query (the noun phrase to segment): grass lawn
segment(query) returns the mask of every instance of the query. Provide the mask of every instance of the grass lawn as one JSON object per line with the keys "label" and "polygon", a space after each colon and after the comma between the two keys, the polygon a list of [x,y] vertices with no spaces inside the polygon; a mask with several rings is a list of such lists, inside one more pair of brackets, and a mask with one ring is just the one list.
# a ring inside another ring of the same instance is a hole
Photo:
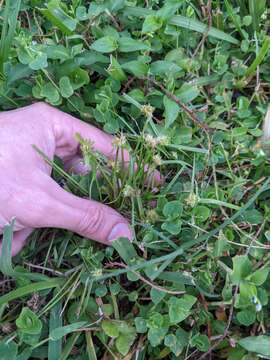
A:
{"label": "grass lawn", "polygon": [[[235,360],[270,359],[270,179],[269,144],[262,140],[264,118],[267,111],[270,88],[270,9],[267,0],[119,0],[73,1],[8,0],[0,2],[0,111],[13,109],[38,101],[45,101],[116,136],[115,145],[120,156],[124,148],[131,152],[130,171],[123,171],[116,161],[112,162],[92,150],[82,134],[80,140],[85,162],[91,166],[92,172],[84,176],[65,174],[60,158],[53,162],[53,177],[67,190],[79,196],[92,198],[110,205],[129,219],[136,234],[133,244],[124,238],[116,240],[112,247],[106,247],[67,231],[48,229],[35,231],[20,254],[11,259],[9,246],[12,238],[12,224],[5,229],[0,267],[0,360],[46,359],[51,360],[138,360],[179,359],[183,360],[224,359]],[[157,170],[163,175],[164,184],[152,187],[151,174]],[[137,172],[132,169],[135,163],[139,164]]]}

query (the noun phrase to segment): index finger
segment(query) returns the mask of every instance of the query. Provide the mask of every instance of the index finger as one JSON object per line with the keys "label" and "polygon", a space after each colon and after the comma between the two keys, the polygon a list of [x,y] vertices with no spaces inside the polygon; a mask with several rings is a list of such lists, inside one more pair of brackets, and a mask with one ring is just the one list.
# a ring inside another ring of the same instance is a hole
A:
{"label": "index finger", "polygon": [[[85,122],[78,119],[49,105],[45,104],[47,114],[50,122],[51,122],[56,144],[55,154],[62,158],[70,158],[78,152],[79,144],[76,134],[80,134],[84,139],[89,140],[92,144],[94,149],[105,155],[107,157],[111,159],[115,158],[117,151],[116,147],[114,145],[114,137]],[[125,163],[129,161],[129,154],[127,150],[124,150],[123,154]]]}

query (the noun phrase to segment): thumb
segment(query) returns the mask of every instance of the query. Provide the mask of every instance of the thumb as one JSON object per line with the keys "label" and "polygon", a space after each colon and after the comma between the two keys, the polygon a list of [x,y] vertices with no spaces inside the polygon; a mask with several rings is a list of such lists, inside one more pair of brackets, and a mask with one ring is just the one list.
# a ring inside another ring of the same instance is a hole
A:
{"label": "thumb", "polygon": [[96,201],[83,199],[73,195],[64,190],[55,182],[49,177],[45,177],[43,190],[46,191],[46,195],[40,197],[43,199],[44,205],[40,207],[40,211],[44,213],[38,215],[39,223],[34,227],[53,227],[67,229],[80,235],[105,244],[109,244],[114,240],[120,237],[126,237],[132,240],[132,232],[127,220],[117,212],[111,208]]}

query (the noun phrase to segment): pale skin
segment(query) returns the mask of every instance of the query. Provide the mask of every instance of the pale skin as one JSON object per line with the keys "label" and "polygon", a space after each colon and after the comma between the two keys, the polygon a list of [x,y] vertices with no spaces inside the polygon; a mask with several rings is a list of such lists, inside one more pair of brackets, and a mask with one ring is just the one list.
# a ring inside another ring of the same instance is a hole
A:
{"label": "pale skin", "polygon": [[[51,177],[51,168],[37,151],[33,148],[33,144],[52,160],[55,155],[59,156],[66,165],[75,164],[74,170],[78,164],[79,146],[75,136],[78,132],[83,138],[88,139],[93,143],[94,148],[113,160],[116,154],[116,149],[113,143],[113,137],[92,126],[74,117],[44,103],[37,103],[32,105],[15,110],[0,113],[0,229],[0,243],[4,227],[15,217],[15,231],[12,244],[12,256],[16,255],[25,245],[27,237],[37,228],[49,227],[66,229],[85,237],[108,245],[119,237],[126,237],[132,240],[132,231],[128,222],[124,217],[110,207],[92,200],[76,197],[59,186]],[[124,156],[127,163],[129,156],[125,151]]]}

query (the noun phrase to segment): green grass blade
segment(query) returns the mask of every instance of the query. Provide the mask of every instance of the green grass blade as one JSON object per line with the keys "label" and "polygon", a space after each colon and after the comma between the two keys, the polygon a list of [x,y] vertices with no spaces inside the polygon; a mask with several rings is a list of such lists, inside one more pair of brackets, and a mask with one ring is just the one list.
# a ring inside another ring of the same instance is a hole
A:
{"label": "green grass blade", "polygon": [[2,246],[1,254],[0,259],[0,270],[4,275],[12,277],[17,279],[18,278],[26,278],[33,281],[38,281],[47,280],[48,278],[46,275],[38,273],[22,272],[16,271],[13,269],[11,252],[13,237],[13,230],[15,222],[15,219],[11,221],[11,224],[5,226],[4,228]]}
{"label": "green grass blade", "polygon": [[54,288],[61,285],[63,283],[63,279],[59,279],[55,278],[56,279],[52,279],[45,281],[38,282],[36,283],[32,283],[28,285],[18,288],[0,297],[0,306],[6,304],[11,301],[36,292],[40,291]]}
{"label": "green grass blade", "polygon": [[14,35],[16,29],[17,19],[18,14],[20,8],[21,0],[7,0],[4,13],[4,17],[2,27],[0,43],[0,76],[4,77],[3,76],[4,64],[8,58]]}
{"label": "green grass blade", "polygon": [[[50,334],[53,330],[62,326],[62,318],[60,315],[62,308],[62,304],[60,300],[53,308],[52,308],[50,312],[49,332]],[[62,350],[62,339],[55,340],[49,339],[48,348],[48,360],[57,360],[60,358]]]}
{"label": "green grass blade", "polygon": [[71,337],[69,337],[66,343],[60,358],[58,359],[60,360],[64,360],[68,359],[69,356],[80,335],[79,331],[78,333],[71,334]]}
{"label": "green grass blade", "polygon": [[220,40],[229,42],[230,43],[237,45],[239,42],[237,39],[226,33],[213,27],[211,27],[208,31],[208,26],[198,20],[187,18],[183,16],[179,15],[177,15],[172,18],[169,22],[170,24],[191,30],[201,33],[207,33],[208,36],[211,36]]}
{"label": "green grass blade", "polygon": [[209,151],[206,149],[193,147],[184,145],[168,144],[166,147],[177,150],[182,151],[192,152],[197,153],[208,154]]}
{"label": "green grass blade", "polygon": [[[207,25],[198,20],[193,19],[185,17],[180,15],[176,15],[171,18],[168,22],[169,24],[180,27],[195,31],[203,34],[207,32],[207,36],[212,36],[220,40],[225,41],[236,45],[240,42],[237,39],[226,33],[213,27],[212,26],[209,30]],[[144,8],[127,6],[125,9],[125,14],[128,16],[145,17],[148,15],[155,14],[155,11],[148,9]]]}
{"label": "green grass blade", "polygon": [[245,35],[243,31],[242,31],[240,19],[241,18],[237,17],[234,9],[231,4],[230,4],[228,0],[226,0],[224,1],[226,8],[227,12],[234,25],[237,30],[241,35],[243,39],[245,39]]}
{"label": "green grass blade", "polygon": [[246,78],[252,75],[256,72],[257,67],[261,64],[267,54],[269,49],[270,49],[270,37],[266,37],[260,50],[258,54],[252,63],[248,68],[246,71],[245,75],[245,79]]}
{"label": "green grass blade", "polygon": [[215,205],[229,208],[237,211],[241,209],[242,208],[238,206],[233,204],[222,201],[215,199],[207,198],[209,199],[199,199],[199,203],[204,204]]}
{"label": "green grass blade", "polygon": [[87,325],[87,322],[85,321],[82,321],[74,323],[68,325],[59,327],[52,330],[52,332],[50,332],[50,338],[53,340],[59,340],[65,336]]}
{"label": "green grass blade", "polygon": [[248,2],[249,8],[249,12],[252,17],[253,30],[258,32],[261,19],[261,15],[262,15],[266,8],[266,0],[249,0]]}
{"label": "green grass blade", "polygon": [[0,260],[0,270],[4,275],[9,276],[14,276],[14,271],[12,266],[12,262],[11,257],[12,259],[11,252],[13,236],[13,230],[15,222],[15,219],[13,219],[10,224],[5,226],[3,232],[3,237],[1,253]]}
{"label": "green grass blade", "polygon": [[85,332],[85,334],[87,345],[87,351],[88,359],[91,360],[97,360],[96,352],[95,349],[92,338],[91,332]]}

